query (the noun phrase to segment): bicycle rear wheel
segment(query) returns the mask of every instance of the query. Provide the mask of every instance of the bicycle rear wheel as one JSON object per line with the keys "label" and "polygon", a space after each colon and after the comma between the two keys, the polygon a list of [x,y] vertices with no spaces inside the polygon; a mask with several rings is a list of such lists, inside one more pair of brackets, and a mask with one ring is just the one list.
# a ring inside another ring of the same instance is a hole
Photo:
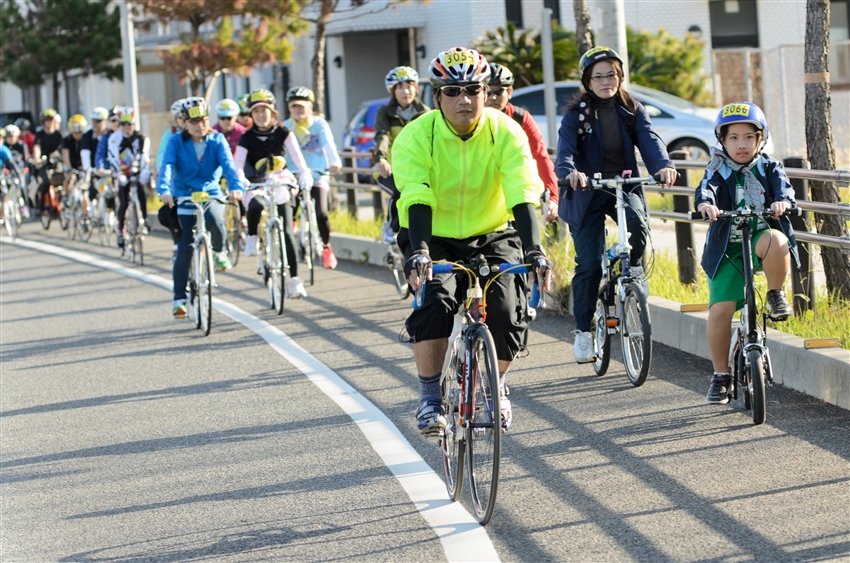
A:
{"label": "bicycle rear wheel", "polygon": [[757,349],[752,349],[747,353],[748,367],[750,375],[751,389],[751,398],[753,421],[756,425],[762,424],[765,420],[766,414],[765,375],[763,356],[761,351]]}
{"label": "bicycle rear wheel", "polygon": [[[447,491],[452,501],[458,501],[462,490],[463,480],[465,448],[464,431],[461,425],[460,408],[462,397],[461,387],[458,379],[463,370],[458,368],[454,370],[445,377],[442,384],[443,398],[443,406],[447,421],[447,427],[440,441],[445,479]],[[462,363],[462,358],[453,358],[458,364]]]}
{"label": "bicycle rear wheel", "polygon": [[139,261],[139,265],[144,265],[144,253],[143,248],[144,232],[144,215],[142,214],[140,201],[136,200],[134,204],[136,217],[135,249]]}
{"label": "bicycle rear wheel", "polygon": [[234,268],[237,264],[240,256],[242,240],[241,225],[241,215],[238,203],[229,202],[227,205],[225,218],[226,222],[227,234],[226,245],[231,262]]}
{"label": "bicycle rear wheel", "polygon": [[622,314],[620,331],[622,348],[627,375],[634,386],[639,386],[644,383],[650,369],[652,348],[651,335],[651,324],[645,295],[639,286],[629,283],[625,290],[625,298],[622,304]]}
{"label": "bicycle rear wheel", "polygon": [[604,375],[607,371],[609,365],[611,352],[611,338],[608,333],[607,320],[608,307],[604,299],[604,290],[600,293],[597,303],[593,319],[594,339],[596,358],[592,365],[595,372],[598,376]]}
{"label": "bicycle rear wheel", "polygon": [[92,205],[90,201],[89,206],[89,211],[87,214],[83,214],[81,207],[80,209],[78,217],[79,232],[81,240],[86,243],[91,239],[93,228],[93,222],[91,218],[92,209]]}
{"label": "bicycle rear wheel", "polygon": [[500,463],[502,429],[501,416],[498,367],[494,341],[486,326],[479,326],[472,330],[467,341],[467,349],[472,353],[468,356],[471,363],[467,368],[470,378],[466,385],[471,385],[470,400],[466,407],[470,419],[466,431],[466,461],[468,465],[467,472],[475,517],[483,526],[489,521],[493,513],[497,494]]}
{"label": "bicycle rear wheel", "polygon": [[286,292],[285,284],[286,282],[286,268],[284,243],[281,230],[278,224],[272,226],[269,244],[270,252],[270,262],[269,291],[271,306],[280,316],[284,311]]}
{"label": "bicycle rear wheel", "polygon": [[79,205],[75,203],[74,205],[68,208],[69,221],[68,232],[68,236],[70,240],[75,240],[78,233],[80,233],[80,209]]}
{"label": "bicycle rear wheel", "polygon": [[60,200],[59,213],[59,218],[60,226],[62,230],[68,230],[71,219],[71,211],[69,206],[67,202],[67,197],[64,195],[62,195]]}
{"label": "bicycle rear wheel", "polygon": [[202,238],[199,242],[199,266],[197,279],[198,293],[198,326],[202,331],[204,336],[209,335],[211,330],[212,306],[212,297],[213,293],[212,280],[213,262],[212,253],[206,239]]}

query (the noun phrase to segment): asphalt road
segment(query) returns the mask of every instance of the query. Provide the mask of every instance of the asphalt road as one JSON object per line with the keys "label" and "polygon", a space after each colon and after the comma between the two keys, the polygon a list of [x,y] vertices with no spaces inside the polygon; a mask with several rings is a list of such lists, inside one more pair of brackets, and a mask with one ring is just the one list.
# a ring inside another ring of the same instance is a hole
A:
{"label": "asphalt road", "polygon": [[[307,299],[288,302],[283,317],[272,314],[252,257],[218,278],[218,297],[257,320],[244,325],[216,310],[211,336],[203,339],[190,323],[171,320],[169,291],[100,267],[94,257],[170,280],[170,243],[158,233],[146,239],[147,266],[129,266],[114,250],[68,240],[55,223],[47,233],[34,223],[23,225],[21,238],[84,252],[93,258],[81,261],[3,241],[0,256],[0,561],[436,561],[486,558],[493,548],[502,561],[850,561],[850,413],[783,387],[768,390],[767,422],[757,428],[739,405],[704,405],[711,363],[658,344],[646,385],[634,389],[618,363],[604,378],[571,362],[572,320],[545,315],[533,324],[527,357],[516,360],[510,376],[515,423],[505,438],[498,506],[485,532],[461,519],[451,526],[436,524],[434,515],[447,507],[444,490],[425,487],[436,475],[415,462],[388,463],[394,452],[412,452],[441,476],[441,461],[436,443],[419,437],[413,417],[418,391],[410,346],[398,341],[410,303],[397,300],[388,271],[345,261],[334,271],[320,271]],[[287,357],[285,336],[277,348],[254,330],[266,321],[350,386],[330,395],[323,375]],[[376,438],[371,425],[381,417],[360,415],[361,400],[375,406],[395,435]],[[452,538],[461,539],[476,555],[453,552]]]}

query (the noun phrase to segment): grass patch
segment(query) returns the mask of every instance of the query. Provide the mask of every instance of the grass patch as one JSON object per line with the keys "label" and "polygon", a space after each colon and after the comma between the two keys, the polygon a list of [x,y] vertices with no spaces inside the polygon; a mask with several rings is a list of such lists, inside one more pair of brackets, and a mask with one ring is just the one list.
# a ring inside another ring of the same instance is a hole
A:
{"label": "grass patch", "polygon": [[382,219],[368,220],[358,220],[350,215],[346,211],[331,211],[329,215],[332,231],[344,234],[367,237],[377,240],[381,238]]}

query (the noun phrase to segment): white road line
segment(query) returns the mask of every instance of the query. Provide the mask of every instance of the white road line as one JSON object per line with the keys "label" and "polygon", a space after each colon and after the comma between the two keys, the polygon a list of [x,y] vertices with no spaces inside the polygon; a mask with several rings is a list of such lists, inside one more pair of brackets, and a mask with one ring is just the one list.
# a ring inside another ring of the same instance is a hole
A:
{"label": "white road line", "polygon": [[[358,426],[375,451],[394,475],[421,514],[440,540],[449,562],[499,561],[498,555],[484,528],[459,504],[448,500],[443,481],[430,467],[388,418],[373,404],[359,393],[337,374],[310,354],[278,328],[226,301],[214,297],[214,306],[216,310],[242,324],[262,338],[285,359],[308,378],[343,410]],[[172,281],[156,275],[149,274],[83,253],[39,242],[0,236],[0,241],[56,255],[94,266],[172,291]]]}

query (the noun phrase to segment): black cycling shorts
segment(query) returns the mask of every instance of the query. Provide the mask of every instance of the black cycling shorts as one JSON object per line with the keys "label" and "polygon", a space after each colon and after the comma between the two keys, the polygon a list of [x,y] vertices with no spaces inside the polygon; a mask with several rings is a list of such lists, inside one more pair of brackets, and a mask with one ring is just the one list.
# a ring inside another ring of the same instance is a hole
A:
{"label": "black cycling shorts", "polygon": [[[522,274],[503,274],[488,288],[486,322],[494,339],[498,360],[512,361],[522,349],[523,336],[528,327],[526,320],[526,276]],[[406,328],[413,342],[447,338],[451,335],[454,315],[466,292],[466,276],[440,274],[427,284],[422,308],[411,313],[406,322]],[[521,241],[514,229],[459,240],[433,236],[428,246],[432,261],[444,260],[468,263],[475,255],[483,254],[491,263],[522,263],[523,257]],[[407,228],[401,228],[397,239],[406,259],[412,254]]]}

